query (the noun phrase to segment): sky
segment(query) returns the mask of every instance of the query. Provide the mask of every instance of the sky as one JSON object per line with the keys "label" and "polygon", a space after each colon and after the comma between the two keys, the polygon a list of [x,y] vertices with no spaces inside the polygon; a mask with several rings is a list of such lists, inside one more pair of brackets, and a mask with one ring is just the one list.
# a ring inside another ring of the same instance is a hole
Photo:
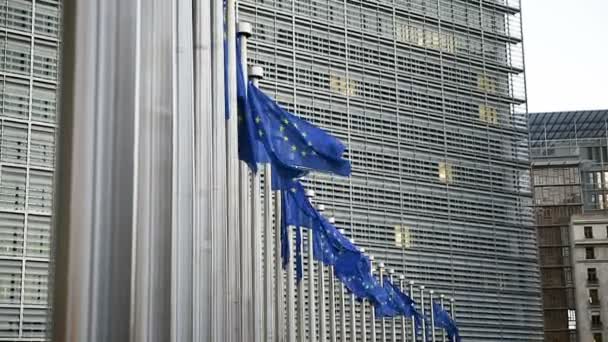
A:
{"label": "sky", "polygon": [[523,28],[529,113],[538,112],[601,109],[608,109],[608,0],[522,0]]}

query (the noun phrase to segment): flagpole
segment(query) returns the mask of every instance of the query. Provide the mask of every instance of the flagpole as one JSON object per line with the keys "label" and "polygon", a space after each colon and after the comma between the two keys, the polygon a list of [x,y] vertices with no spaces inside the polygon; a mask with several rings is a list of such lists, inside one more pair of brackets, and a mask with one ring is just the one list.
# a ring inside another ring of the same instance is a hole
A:
{"label": "flagpole", "polygon": [[[319,262],[318,272],[319,284],[319,336],[321,342],[325,342],[327,338],[326,316],[325,287],[325,268],[323,262]],[[321,216],[325,210],[325,206],[320,204],[317,209]]]}
{"label": "flagpole", "polygon": [[[256,305],[260,298],[256,297],[261,285],[257,280],[260,274],[261,258],[259,246],[255,246],[260,237],[259,202],[259,174],[254,175],[252,180],[250,178],[248,165],[241,161],[239,165],[239,182],[240,213],[239,217],[241,241],[241,286],[242,296],[241,321],[243,325],[241,338],[249,338],[254,342],[259,342],[261,337],[259,333],[261,324]],[[241,63],[244,73],[243,77],[246,85],[248,80],[247,50],[248,39],[251,35],[252,27],[248,22],[238,22],[237,27],[237,35],[239,36],[241,60],[236,63]]]}
{"label": "flagpole", "polygon": [[[299,342],[306,342],[306,334],[305,330],[306,324],[305,306],[304,297],[304,279],[298,279],[298,283],[297,287],[298,293],[298,338]],[[314,284],[313,280],[310,276],[307,282],[309,293],[309,305],[313,304],[314,299],[311,295],[311,284]],[[309,248],[307,248],[308,266],[308,275],[312,271],[314,272],[311,255],[313,253],[308,253]],[[314,190],[306,190],[305,195],[310,203],[314,195]],[[307,233],[307,237],[312,237],[312,227],[309,225]],[[300,250],[303,251],[303,239],[300,239],[299,246]],[[302,271],[304,266],[302,257],[301,259],[295,261],[301,263]],[[304,229],[304,227],[297,227],[300,231],[300,235]],[[312,239],[309,239],[309,246]]]}
{"label": "flagpole", "polygon": [[[383,316],[381,319],[381,340],[382,342],[386,342],[386,329],[385,320]],[[380,284],[382,288],[384,285],[383,277],[384,275],[384,270],[385,266],[384,263],[380,263],[379,266]]]}
{"label": "flagpole", "polygon": [[241,338],[241,329],[242,325],[240,313],[242,308],[240,280],[241,272],[240,258],[239,205],[239,163],[237,149],[237,115],[236,44],[236,0],[226,0],[226,21],[228,80],[229,117],[226,121],[226,128],[227,134],[226,138],[227,170],[227,203],[228,207],[227,218],[227,228],[228,238],[226,251],[229,265],[227,286],[228,286],[228,342],[238,342]]}
{"label": "flagpole", "polygon": [[[420,286],[420,294],[421,312],[423,318],[425,314],[424,294],[425,286]],[[422,323],[422,336],[423,341],[426,341],[426,325],[423,321]]]}
{"label": "flagpole", "polygon": [[[366,313],[366,308],[367,302],[365,298],[364,297],[361,301],[361,341],[363,342],[367,342],[367,336],[366,318],[367,320]],[[365,248],[360,248],[361,253],[365,254]]]}
{"label": "flagpole", "polygon": [[[442,295],[440,295],[440,302],[441,308],[445,310],[444,307],[444,301],[445,297],[442,293]],[[446,337],[445,330],[443,329],[441,329],[442,333],[442,342],[446,342]]]}
{"label": "flagpole", "polygon": [[435,324],[434,311],[433,304],[434,294],[434,290],[430,290],[429,292],[430,300],[430,306],[431,326],[431,336],[432,342],[435,342]]}
{"label": "flagpole", "polygon": [[[371,331],[371,340],[372,342],[376,342],[377,333],[376,332],[376,327],[375,322],[376,324],[375,313],[375,309],[373,303],[370,302],[370,307],[371,327],[370,325]],[[370,263],[370,270],[373,277],[374,270],[373,261],[376,259],[373,255],[369,257]]]}
{"label": "flagpole", "polygon": [[[403,342],[407,342],[406,322],[406,320],[405,316],[401,316],[401,334]],[[399,275],[399,287],[402,292],[405,292],[405,276],[403,275]]]}
{"label": "flagpole", "polygon": [[[273,328],[273,305],[269,305],[273,301],[272,260],[273,255],[272,246],[272,231],[272,201],[271,178],[271,168],[269,162],[264,165],[264,221],[263,225],[264,247],[264,266],[263,270],[264,276],[264,289],[263,302],[259,303],[255,302],[254,307],[257,311],[257,306],[264,307],[263,322],[264,327],[263,336],[263,341],[267,342],[272,341],[274,337]],[[259,88],[259,81],[264,75],[262,66],[254,66],[249,67],[249,76],[255,86]],[[252,196],[252,204],[259,203],[259,192],[256,197],[255,190],[261,188],[259,172],[254,175],[254,192]],[[259,206],[254,206],[253,214],[259,218],[261,215]],[[260,239],[262,229],[260,227]],[[254,232],[254,239],[256,235]],[[254,278],[256,273],[254,271]]]}
{"label": "flagpole", "polygon": [[[309,341],[317,341],[316,322],[316,309],[315,304],[316,300],[315,275],[315,268],[313,244],[313,228],[311,223],[308,232],[308,242],[307,246],[308,250],[308,319]],[[311,189],[309,194],[311,199],[313,198],[315,194]],[[319,205],[317,209],[323,208],[323,205]]]}
{"label": "flagpole", "polygon": [[[392,334],[391,336],[392,340],[391,340],[392,342],[396,341],[396,319],[394,316],[391,320],[392,325],[391,330],[392,328]],[[393,283],[393,278],[395,271],[394,269],[390,269],[389,271],[389,275],[391,283]]]}
{"label": "flagpole", "polygon": [[[330,317],[330,342],[336,342],[337,338],[336,333],[336,323],[335,300],[335,280],[334,267],[329,265],[329,295]],[[331,216],[328,220],[332,225],[335,224],[335,218]]]}
{"label": "flagpole", "polygon": [[[350,323],[351,337],[350,341],[352,342],[356,342],[357,341],[356,328],[356,304],[355,297],[354,293],[350,293],[350,306],[351,312]],[[355,240],[351,238],[350,240],[353,245],[355,244]]]}
{"label": "flagpole", "polygon": [[294,260],[295,258],[293,244],[294,229],[299,229],[298,227],[288,226],[287,229],[287,246],[289,258],[287,265],[287,338],[288,342],[296,342],[296,327],[295,323],[296,318],[295,316],[296,312],[294,300],[295,300],[294,269]]}
{"label": "flagpole", "polygon": [[455,310],[455,300],[454,298],[450,298],[450,313],[452,317],[453,321],[454,320],[456,319]]}
{"label": "flagpole", "polygon": [[[346,319],[345,296],[345,290],[344,286],[342,282],[341,281],[339,286],[340,290],[340,335],[341,339],[340,340],[341,342],[345,342],[346,340]],[[344,237],[346,234],[344,229],[339,229],[339,231]]]}
{"label": "flagpole", "polygon": [[[413,315],[411,319],[412,337],[412,342],[416,342],[417,341],[416,326],[415,318]],[[409,289],[410,297],[413,301],[414,299],[414,281],[409,281]]]}
{"label": "flagpole", "polygon": [[[275,277],[274,275],[275,283],[275,311],[274,319],[275,317],[274,327],[276,334],[276,340],[279,342],[285,342],[286,337],[284,316],[285,312],[284,303],[284,282],[282,262],[281,251],[281,195],[280,191],[274,191],[274,215],[275,219],[274,226],[274,259],[275,263],[274,267]],[[268,175],[266,179],[270,182],[264,184],[267,188],[266,193],[272,192],[271,179],[271,167],[269,163],[265,165],[265,174]]]}
{"label": "flagpole", "polygon": [[[297,310],[298,342],[305,342],[306,335],[305,332],[305,314],[304,291],[304,279],[298,278],[297,281],[297,296],[298,300],[297,305]],[[295,262],[300,264],[300,268],[303,273],[303,257],[295,259]],[[297,238],[295,243],[300,245],[298,247],[302,252],[303,248],[303,240],[302,237],[298,243]],[[302,231],[306,228],[298,226],[294,228],[297,229],[301,237],[302,235]],[[309,193],[306,193],[307,198],[308,197]],[[310,267],[310,260],[309,265]]]}

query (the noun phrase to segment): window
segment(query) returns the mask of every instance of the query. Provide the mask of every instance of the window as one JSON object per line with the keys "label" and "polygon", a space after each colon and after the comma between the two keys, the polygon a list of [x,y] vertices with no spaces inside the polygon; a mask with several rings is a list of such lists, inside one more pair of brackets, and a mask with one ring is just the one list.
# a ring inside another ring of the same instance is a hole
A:
{"label": "window", "polygon": [[586,247],[585,252],[586,250],[586,259],[595,259],[594,247]]}
{"label": "window", "polygon": [[593,336],[593,342],[602,342],[602,334],[600,333],[594,333]]}
{"label": "window", "polygon": [[339,93],[346,96],[353,96],[357,95],[358,91],[358,85],[356,81],[351,79],[349,80],[345,77],[340,76],[336,75],[330,75],[330,89],[335,92]]}
{"label": "window", "polygon": [[592,327],[598,327],[602,325],[601,321],[600,316],[599,314],[594,314],[592,315],[592,319],[591,321]]}
{"label": "window", "polygon": [[593,238],[593,231],[591,226],[585,226],[584,229],[584,234],[585,238],[589,239]]}
{"label": "window", "polygon": [[571,330],[576,330],[576,311],[571,309],[569,309],[568,312],[568,329]]}
{"label": "window", "polygon": [[589,268],[588,270],[587,268],[587,272],[588,278],[586,279],[590,282],[597,282],[597,273],[596,268]]}
{"label": "window", "polygon": [[589,292],[589,303],[592,305],[599,305],[599,297],[598,290],[596,289],[590,289]]}
{"label": "window", "polygon": [[395,242],[396,246],[404,249],[412,247],[411,246],[411,240],[410,231],[409,227],[405,226],[397,225],[395,227]]}
{"label": "window", "polygon": [[479,104],[479,116],[481,121],[490,123],[495,124],[499,123],[498,122],[498,117],[497,110],[496,108],[481,104],[480,106]]}
{"label": "window", "polygon": [[439,162],[439,171],[438,169],[439,180],[443,183],[452,183],[453,179],[453,174],[451,165],[445,162]]}
{"label": "window", "polygon": [[606,226],[606,236],[608,239],[608,226]]}

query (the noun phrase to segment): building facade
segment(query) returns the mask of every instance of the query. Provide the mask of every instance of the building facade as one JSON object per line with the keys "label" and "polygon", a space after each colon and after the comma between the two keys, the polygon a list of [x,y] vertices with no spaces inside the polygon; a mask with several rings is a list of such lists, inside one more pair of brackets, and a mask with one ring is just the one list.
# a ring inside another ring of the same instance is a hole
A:
{"label": "building facade", "polygon": [[[573,243],[570,226],[572,218],[578,215],[605,214],[607,209],[608,174],[606,170],[608,134],[606,130],[608,117],[608,110],[546,113],[530,113],[530,132],[536,219],[542,280],[544,317],[547,341],[555,342],[570,341],[577,341],[577,330],[582,327],[576,322],[582,318],[577,309],[577,291],[588,288],[585,279],[573,276],[578,259],[573,250]],[[579,341],[592,340],[586,338]]]}
{"label": "building facade", "polygon": [[0,341],[37,341],[45,339],[48,307],[48,275],[51,215],[51,207],[53,192],[52,180],[55,157],[55,143],[58,67],[59,25],[59,2],[52,0],[9,0],[0,2],[0,265]]}
{"label": "building facade", "polygon": [[338,135],[348,146],[348,156],[353,164],[353,176],[348,179],[319,175],[312,176],[307,183],[317,191],[317,201],[324,203],[342,228],[371,254],[415,282],[455,298],[459,304],[456,313],[465,341],[541,341],[543,336],[539,270],[532,207],[520,8],[518,0],[401,0],[397,1],[285,0],[241,0],[238,6],[238,20],[252,23],[254,33],[249,42],[248,62],[264,66],[266,76],[260,86],[287,108]]}
{"label": "building facade", "polygon": [[608,259],[608,214],[585,214],[583,215],[575,215],[571,217],[570,244],[572,252],[572,272],[575,285],[576,319],[578,341],[584,341],[603,342],[608,341],[608,332],[603,323],[608,317]]}

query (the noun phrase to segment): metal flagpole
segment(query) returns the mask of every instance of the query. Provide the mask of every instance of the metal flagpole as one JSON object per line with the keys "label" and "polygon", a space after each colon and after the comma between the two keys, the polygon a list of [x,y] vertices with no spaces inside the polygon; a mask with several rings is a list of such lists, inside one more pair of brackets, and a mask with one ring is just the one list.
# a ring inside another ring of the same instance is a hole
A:
{"label": "metal flagpole", "polygon": [[295,301],[294,268],[295,265],[294,260],[295,258],[293,244],[294,229],[300,229],[297,227],[289,226],[287,229],[287,239],[289,258],[287,266],[287,342],[296,342],[296,327],[295,306],[294,299]]}
{"label": "metal flagpole", "polygon": [[[242,293],[243,297],[242,301],[241,320],[243,324],[242,338],[246,337],[255,342],[261,341],[261,291],[260,274],[261,260],[260,201],[260,183],[259,172],[250,179],[250,172],[247,164],[241,161],[239,165],[240,217],[241,249],[241,262],[242,268],[241,275]],[[236,61],[242,65],[242,70],[248,70],[247,57],[247,43],[252,31],[251,23],[239,22],[237,26],[237,32],[240,42],[241,61]],[[247,85],[248,74],[243,76]]]}
{"label": "metal flagpole", "polygon": [[[325,289],[325,268],[323,262],[319,262],[318,272],[319,296],[319,337],[321,342],[325,342],[327,338],[326,315]],[[322,215],[325,210],[325,205],[319,204],[317,208],[318,212]]]}
{"label": "metal flagpole", "polygon": [[227,178],[226,176],[228,209],[227,216],[227,224],[228,238],[226,251],[228,260],[228,279],[227,283],[229,296],[228,297],[228,342],[238,342],[241,338],[241,329],[242,325],[240,313],[242,308],[240,280],[241,272],[239,219],[240,215],[239,184],[239,163],[237,149],[237,121],[236,66],[236,0],[226,0],[226,22],[228,78],[229,117],[226,121],[226,142]]}
{"label": "metal flagpole", "polygon": [[344,285],[340,282],[339,288],[340,290],[340,341],[342,342],[346,342],[346,310],[345,301],[346,303],[345,294],[345,289]]}
{"label": "metal flagpole", "polygon": [[451,315],[453,320],[457,319],[456,318],[455,311],[455,300],[454,298],[450,298],[450,315]]}
{"label": "metal flagpole", "polygon": [[[413,342],[417,341],[416,326],[415,318],[413,316],[411,319],[412,338],[412,342]],[[410,297],[413,301],[414,299],[414,281],[409,281],[409,289]]]}
{"label": "metal flagpole", "polygon": [[[345,289],[344,285],[341,281],[339,286],[340,292],[340,341],[342,342],[346,342],[346,310],[345,303],[346,299],[345,298]],[[339,232],[343,235],[345,236],[345,230],[340,228]]]}
{"label": "metal flagpole", "polygon": [[[267,341],[273,339],[272,313],[273,305],[269,305],[272,301],[272,275],[271,271],[272,267],[272,194],[270,186],[271,181],[270,164],[264,166],[265,171],[264,174],[264,212],[263,235],[261,228],[254,229],[254,241],[258,241],[264,235],[264,265],[263,269],[264,275],[264,281],[263,298],[261,288],[255,293],[256,297],[261,299],[259,302],[254,300],[254,309],[259,315],[261,322],[256,321],[256,325],[263,325],[263,329],[262,340]],[[253,213],[254,217],[259,220],[261,214],[259,204],[260,177],[259,172],[254,175],[252,199]],[[249,75],[254,85],[259,88],[259,80],[263,78],[263,68],[259,66],[252,66],[249,71]],[[254,279],[259,279],[257,274],[262,274],[254,266]],[[262,307],[264,307],[264,313],[260,312]],[[259,250],[257,245],[254,251]],[[258,262],[254,260],[254,265]],[[254,219],[254,228],[256,222]],[[262,285],[260,280],[259,286]]]}
{"label": "metal flagpole", "polygon": [[[306,336],[305,331],[306,319],[305,314],[304,291],[304,279],[297,278],[297,296],[298,300],[297,305],[297,310],[298,340],[300,342],[305,342]],[[304,270],[303,255],[299,260],[295,260],[296,263],[300,263],[300,267],[304,274]],[[303,239],[302,237],[298,243],[297,238],[295,243],[299,245],[300,251],[303,251]],[[300,236],[302,236],[303,231],[307,228],[303,227],[296,227],[295,229],[299,230]],[[309,193],[307,191],[306,196],[308,197]],[[310,260],[309,265],[310,267]],[[307,229],[310,230],[310,228]]]}
{"label": "metal flagpole", "polygon": [[[272,260],[273,255],[272,244],[272,237],[273,233],[272,224],[272,201],[271,178],[271,168],[269,163],[264,164],[264,219],[263,223],[264,231],[263,235],[264,237],[264,267],[263,269],[264,277],[263,301],[253,303],[256,306],[264,307],[263,320],[263,341],[272,341],[274,338],[273,325],[273,305],[269,305],[273,300],[273,278],[272,269],[273,265]],[[260,66],[251,66],[249,69],[249,77],[255,86],[259,88],[259,80],[263,78],[263,68]],[[254,189],[252,197],[252,204],[254,204],[260,195],[255,193],[255,189],[260,187],[259,173],[254,176]],[[254,207],[254,215],[260,209]],[[257,218],[261,215],[257,213]]]}
{"label": "metal flagpole", "polygon": [[[372,342],[376,342],[376,328],[375,309],[373,305],[374,304],[370,302],[370,313],[371,321],[370,325],[371,331],[371,338]],[[370,262],[370,269],[373,276],[374,270],[373,262],[375,258],[374,256],[369,256]]]}
{"label": "metal flagpole", "polygon": [[[381,340],[382,342],[386,342],[386,330],[385,321],[384,317],[382,318],[381,319]],[[384,267],[385,267],[384,263],[380,263],[379,265],[379,269],[380,285],[382,288],[383,286]]]}
{"label": "metal flagpole", "polygon": [[[275,219],[274,226],[274,259],[275,263],[274,267],[275,275],[275,301],[274,305],[275,309],[274,313],[275,323],[275,332],[277,337],[277,341],[282,342],[286,341],[284,315],[285,311],[284,306],[284,283],[282,262],[281,249],[281,195],[280,191],[274,191],[274,215]],[[269,164],[265,164],[265,170],[266,174],[270,175],[271,168]],[[268,188],[267,192],[272,192],[271,183],[266,183]],[[270,181],[272,177],[268,176],[268,180]]]}
{"label": "metal flagpole", "polygon": [[[402,340],[403,342],[407,342],[406,320],[405,316],[401,316],[401,332]],[[405,276],[403,275],[399,275],[399,287],[401,291],[406,291],[405,288]]]}
{"label": "metal flagpole", "polygon": [[[424,318],[425,312],[424,293],[425,286],[420,286],[420,296],[421,310],[421,314]],[[422,340],[425,341],[426,341],[426,326],[423,321],[422,326]]]}
{"label": "metal flagpole", "polygon": [[[308,319],[309,341],[317,341],[316,324],[316,308],[315,306],[316,298],[315,291],[316,293],[315,282],[315,268],[313,244],[313,229],[311,224],[308,230],[307,248],[308,250]],[[309,198],[313,198],[315,194],[313,190],[309,190]]]}
{"label": "metal flagpole", "polygon": [[[440,302],[441,308],[445,310],[444,305],[444,301],[445,297],[442,293],[442,295],[440,295]],[[444,330],[442,329],[441,328],[442,334],[442,342],[446,342],[446,335]]]}
{"label": "metal flagpole", "polygon": [[[392,337],[391,341],[394,342],[396,341],[396,319],[394,316],[391,320],[392,325],[391,328],[392,330],[391,339]],[[393,276],[395,272],[394,269],[390,269],[389,271],[389,275],[391,283],[393,282]]]}
{"label": "metal flagpole", "polygon": [[316,303],[315,288],[315,274],[313,246],[313,231],[312,227],[309,227],[308,234],[308,286],[308,320],[309,324],[308,328],[309,332],[309,341],[316,341],[317,339],[316,327],[317,327],[315,310],[316,312],[315,301]]}
{"label": "metal flagpole", "polygon": [[[330,312],[329,310],[330,316],[330,342],[336,342],[336,324],[335,301],[335,282],[334,267],[329,265],[329,302]],[[329,218],[329,223],[335,224],[335,220],[334,216]]]}
{"label": "metal flagpole", "polygon": [[[351,312],[350,323],[350,337],[351,335],[350,341],[352,342],[356,342],[357,340],[356,327],[356,305],[355,294],[351,292],[350,297],[350,308]],[[355,240],[351,238],[350,240],[352,244],[355,244]]]}
{"label": "metal flagpole", "polygon": [[[361,341],[363,342],[367,342],[367,336],[366,318],[367,320],[366,313],[366,308],[367,302],[365,298],[364,297],[361,301]],[[361,247],[361,253],[365,254],[365,249]]]}
{"label": "metal flagpole", "polygon": [[435,323],[434,312],[433,303],[434,291],[432,290],[429,291],[430,301],[430,308],[431,328],[431,336],[432,342],[435,342]]}

